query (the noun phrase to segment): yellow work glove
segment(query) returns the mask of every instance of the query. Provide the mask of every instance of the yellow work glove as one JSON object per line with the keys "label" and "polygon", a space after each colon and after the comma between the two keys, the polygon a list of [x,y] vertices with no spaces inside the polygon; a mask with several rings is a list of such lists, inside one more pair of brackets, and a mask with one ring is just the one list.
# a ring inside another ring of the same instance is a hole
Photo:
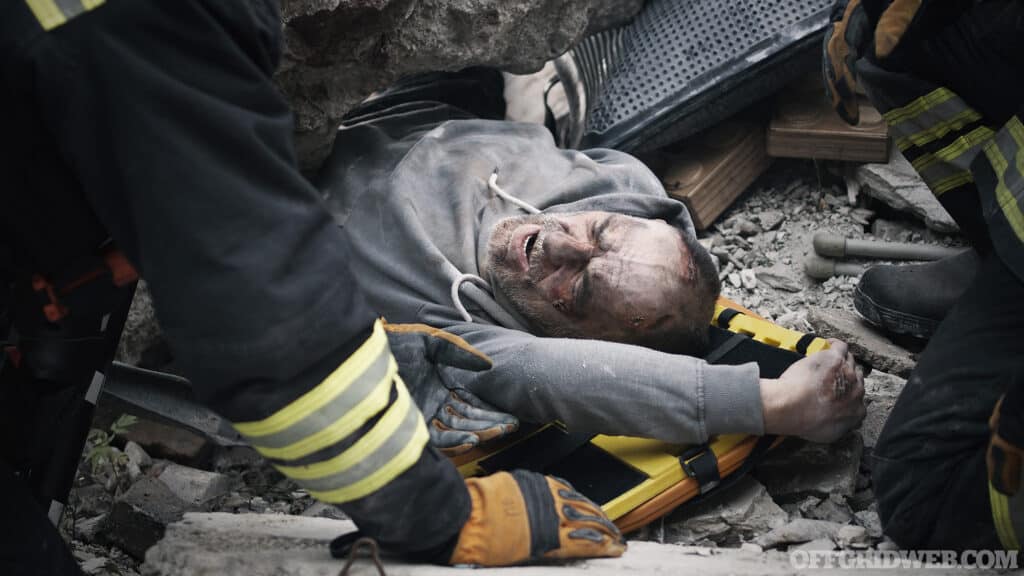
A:
{"label": "yellow work glove", "polygon": [[516,470],[510,473],[501,472],[485,477],[465,480],[473,504],[470,516],[461,531],[450,562],[454,565],[505,566],[538,561],[620,556],[627,546],[619,531],[597,505],[574,490],[568,483],[555,478],[528,471]]}
{"label": "yellow work glove", "polygon": [[921,11],[923,0],[894,0],[890,2],[874,0],[840,0],[833,6],[831,26],[827,29],[824,44],[823,72],[826,90],[833,107],[846,122],[855,126],[859,121],[859,110],[856,88],[855,62],[862,56],[870,55],[879,61],[888,58],[915,24]]}

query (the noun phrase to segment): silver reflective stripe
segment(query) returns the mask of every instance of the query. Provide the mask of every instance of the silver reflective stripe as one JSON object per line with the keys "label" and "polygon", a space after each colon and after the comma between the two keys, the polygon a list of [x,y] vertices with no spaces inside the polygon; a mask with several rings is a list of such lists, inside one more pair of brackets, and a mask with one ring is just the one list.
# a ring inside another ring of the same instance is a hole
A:
{"label": "silver reflective stripe", "polygon": [[85,396],[85,400],[94,405],[96,404],[106,378],[103,373],[97,371],[95,372]]}
{"label": "silver reflective stripe", "polygon": [[54,0],[55,3],[67,20],[70,20],[84,12],[85,12],[85,8],[81,0]]}
{"label": "silver reflective stripe", "polygon": [[344,417],[380,385],[388,373],[391,356],[389,350],[386,346],[369,367],[350,385],[341,393],[318,409],[282,431],[263,436],[247,436],[248,440],[259,448],[281,449],[294,444],[328,427]]}
{"label": "silver reflective stripe", "polygon": [[[397,456],[414,438],[421,423],[421,419],[418,409],[410,402],[404,402],[402,406],[397,403],[391,408],[404,410],[405,414],[399,425],[382,444],[360,460],[352,462],[344,462],[347,451],[342,453],[338,459],[348,466],[335,473],[323,477],[308,479],[292,478],[310,492],[323,492],[356,484],[375,472]],[[372,431],[363,438],[372,439]],[[352,449],[359,450],[358,442]]]}

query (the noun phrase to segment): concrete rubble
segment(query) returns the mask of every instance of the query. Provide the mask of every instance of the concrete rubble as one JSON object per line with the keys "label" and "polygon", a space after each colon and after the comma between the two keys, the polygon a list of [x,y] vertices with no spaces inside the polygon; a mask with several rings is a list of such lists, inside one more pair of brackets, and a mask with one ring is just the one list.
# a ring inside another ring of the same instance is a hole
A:
{"label": "concrete rubble", "polygon": [[907,378],[916,364],[915,355],[905,349],[894,344],[879,331],[872,327],[851,311],[810,307],[807,319],[816,333],[824,337],[840,339],[847,343],[855,358],[862,363],[880,371]]}
{"label": "concrete rubble", "polygon": [[898,210],[905,211],[922,220],[930,229],[944,233],[956,233],[959,229],[956,223],[927,186],[916,173],[913,168],[894,147],[889,163],[873,164],[866,164],[856,168],[856,178],[862,185],[861,190]]}
{"label": "concrete rubble", "polygon": [[403,76],[421,72],[459,69],[476,65],[490,66],[523,74],[541,69],[545,62],[565,52],[586,33],[620,24],[639,11],[643,1],[581,0],[519,0],[512,2],[497,0],[430,0],[415,2],[407,0],[291,0],[283,3],[284,49],[276,81],[294,109],[296,124],[296,150],[303,166],[314,169],[329,151],[335,130],[342,116],[354,105]]}
{"label": "concrete rubble", "polygon": [[789,439],[766,458],[754,471],[754,477],[763,483],[776,502],[794,502],[810,496],[826,499],[831,495],[849,497],[855,492],[863,443],[859,433],[855,432],[830,445],[813,443],[796,439]]}
{"label": "concrete rubble", "polygon": [[[147,553],[142,573],[148,576],[183,576],[225,574],[308,576],[336,575],[342,562],[329,557],[327,546],[332,538],[355,529],[351,522],[325,519],[277,515],[233,515],[220,513],[204,514],[189,513],[183,520],[168,527],[167,536]],[[776,552],[762,553],[753,551],[679,546],[647,542],[633,542],[622,558],[581,561],[557,568],[546,566],[473,570],[474,575],[543,575],[553,574],[598,576],[605,575],[669,573],[697,573],[706,576],[737,574],[793,574],[788,555]],[[434,576],[465,574],[465,569],[423,565],[410,565],[387,559],[384,565],[389,576]],[[362,559],[354,564],[352,574],[377,574],[371,562]]]}

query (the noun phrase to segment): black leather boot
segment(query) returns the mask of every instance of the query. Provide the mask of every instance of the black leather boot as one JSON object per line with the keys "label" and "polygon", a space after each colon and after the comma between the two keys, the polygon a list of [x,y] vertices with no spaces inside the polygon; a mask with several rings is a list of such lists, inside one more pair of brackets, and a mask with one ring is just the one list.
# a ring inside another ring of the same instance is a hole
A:
{"label": "black leather boot", "polygon": [[867,270],[861,277],[854,294],[854,305],[859,314],[872,324],[894,334],[907,334],[922,338],[930,338],[941,321],[970,284],[974,277],[980,261],[976,252],[972,249],[938,261],[906,265],[878,265]]}

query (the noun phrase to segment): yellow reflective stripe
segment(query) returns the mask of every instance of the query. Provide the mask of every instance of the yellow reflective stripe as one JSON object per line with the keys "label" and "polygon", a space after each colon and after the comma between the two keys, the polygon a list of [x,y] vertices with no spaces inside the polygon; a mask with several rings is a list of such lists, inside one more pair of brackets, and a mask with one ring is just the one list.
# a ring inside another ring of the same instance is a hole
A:
{"label": "yellow reflective stripe", "polygon": [[1009,508],[1009,501],[1006,495],[1002,494],[989,483],[989,494],[994,524],[999,538],[1004,548],[1011,550],[1018,550],[1020,546],[1011,518]]}
{"label": "yellow reflective stripe", "polygon": [[905,150],[911,146],[922,146],[943,137],[950,132],[957,130],[981,118],[980,113],[968,107],[949,119],[938,123],[918,132],[897,139],[896,143],[900,150]]}
{"label": "yellow reflective stripe", "polygon": [[927,110],[952,98],[956,97],[955,93],[946,88],[939,88],[929,93],[916,99],[904,106],[890,110],[883,114],[883,118],[889,123],[889,125],[894,127],[898,124],[911,119],[919,115]]}
{"label": "yellow reflective stripe", "polygon": [[378,382],[373,391],[347,413],[340,416],[331,424],[293,444],[278,448],[265,447],[254,444],[253,448],[265,457],[283,460],[294,460],[328,447],[342,440],[360,427],[387,406],[390,395],[391,385],[397,377],[397,365],[392,357],[385,376]]}
{"label": "yellow reflective stripe", "polygon": [[44,30],[49,31],[67,22],[67,19],[62,11],[59,9],[54,0],[25,0],[28,6],[35,16]]}
{"label": "yellow reflective stripe", "polygon": [[350,357],[320,384],[302,396],[270,416],[260,421],[233,424],[237,431],[246,436],[264,436],[280,432],[300,421],[344,391],[369,368],[379,355],[386,352],[388,341],[379,319],[375,324],[372,334]]}
{"label": "yellow reflective stripe", "polygon": [[970,183],[974,181],[973,175],[970,171],[965,171],[960,173],[956,174],[934,183],[928,183],[930,188],[935,196],[939,196],[948,191],[963,185]]}
{"label": "yellow reflective stripe", "polygon": [[[1024,242],[1024,216],[1017,200],[1006,186],[1006,175],[1009,165],[1002,153],[996,141],[992,140],[985,145],[984,150],[998,180],[995,189],[997,203],[999,204],[1007,221],[1021,242]],[[1021,149],[1018,145],[1018,150],[1015,156],[1016,163],[1020,164]]]}
{"label": "yellow reflective stripe", "polygon": [[82,4],[87,11],[95,8],[103,4],[105,0],[82,0]]}
{"label": "yellow reflective stripe", "polygon": [[[956,139],[948,145],[935,153],[924,154],[912,162],[912,166],[919,172],[929,167],[932,163],[940,161],[947,162],[953,162],[972,148],[994,137],[995,133],[992,129],[986,126],[979,126],[970,132]],[[961,163],[965,169],[969,165],[973,157],[966,162]]]}
{"label": "yellow reflective stripe", "polygon": [[381,447],[391,436],[397,432],[410,410],[416,409],[406,388],[399,377],[395,377],[398,394],[396,400],[373,428],[349,448],[340,454],[328,460],[304,466],[275,466],[281,473],[296,481],[316,479],[340,473],[369,457]]}
{"label": "yellow reflective stripe", "polygon": [[421,416],[420,424],[414,437],[401,452],[375,472],[361,481],[345,487],[329,491],[319,492],[309,492],[311,496],[319,500],[331,503],[343,503],[363,497],[379,490],[414,465],[419,459],[423,449],[429,440],[429,434]]}
{"label": "yellow reflective stripe", "polygon": [[1017,152],[1015,155],[1015,160],[1016,168],[1022,178],[1024,178],[1024,125],[1017,116],[1013,116],[1006,124],[1005,127],[1016,143],[1017,147]]}

